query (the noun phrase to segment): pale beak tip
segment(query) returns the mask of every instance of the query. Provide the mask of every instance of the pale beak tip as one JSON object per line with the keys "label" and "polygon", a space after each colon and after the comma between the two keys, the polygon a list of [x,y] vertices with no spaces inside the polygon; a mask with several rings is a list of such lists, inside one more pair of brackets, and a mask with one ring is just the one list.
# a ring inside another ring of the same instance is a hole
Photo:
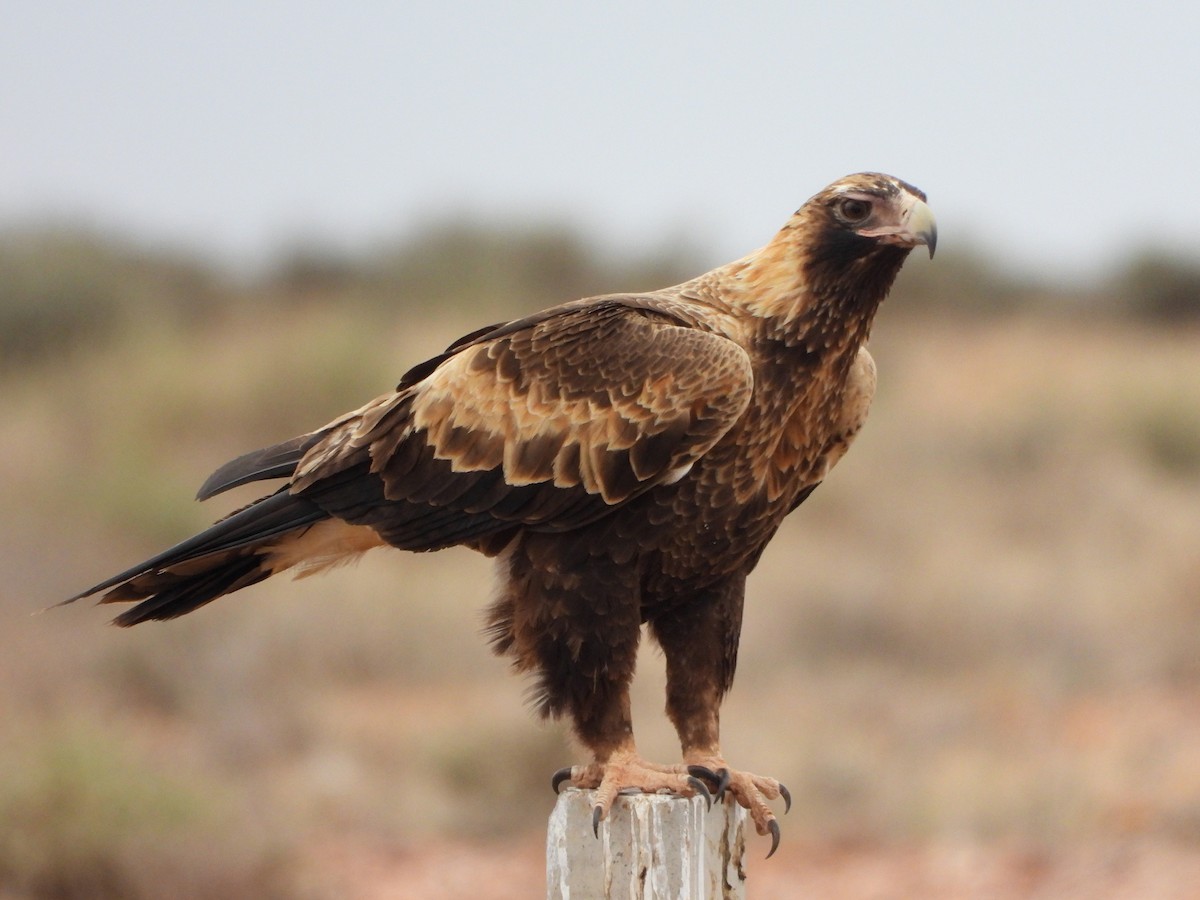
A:
{"label": "pale beak tip", "polygon": [[926,203],[917,200],[909,216],[908,225],[911,234],[920,242],[926,244],[931,260],[934,255],[937,242],[937,224],[932,212]]}

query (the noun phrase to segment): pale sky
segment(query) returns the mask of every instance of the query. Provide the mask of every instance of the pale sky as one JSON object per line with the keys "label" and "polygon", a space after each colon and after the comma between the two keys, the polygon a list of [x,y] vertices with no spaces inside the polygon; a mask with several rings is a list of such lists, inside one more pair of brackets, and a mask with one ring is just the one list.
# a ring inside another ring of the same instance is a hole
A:
{"label": "pale sky", "polygon": [[506,2],[502,3],[209,0],[205,3],[24,1],[7,4],[0,29],[0,225],[52,218],[114,227],[138,239],[197,247],[236,262],[259,262],[292,239],[320,239],[351,248],[406,232],[439,213],[477,214],[491,220],[553,218],[622,248],[687,236],[716,264],[761,245],[804,199],[838,176],[864,169],[888,171],[924,188],[939,219],[941,247],[969,242],[1000,262],[1055,276],[1115,265],[1131,248],[1153,243],[1200,255],[1200,11],[1186,3],[800,3]]}

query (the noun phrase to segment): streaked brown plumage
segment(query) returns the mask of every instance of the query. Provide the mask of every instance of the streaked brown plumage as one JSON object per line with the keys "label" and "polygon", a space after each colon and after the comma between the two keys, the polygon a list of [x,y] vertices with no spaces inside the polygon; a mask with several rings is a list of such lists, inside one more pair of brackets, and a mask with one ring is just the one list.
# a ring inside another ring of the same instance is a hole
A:
{"label": "streaked brown plumage", "polygon": [[[106,591],[101,602],[139,601],[115,620],[120,626],[183,615],[220,596],[289,569],[303,575],[336,565],[380,545],[427,551],[462,544],[498,558],[502,592],[489,613],[494,648],[537,679],[537,707],[544,716],[568,715],[594,761],[555,777],[597,789],[597,822],[622,788],[705,790],[704,780],[733,793],[777,844],[778,827],[767,803],[783,791],[775,780],[728,769],[719,749],[718,708],[734,676],[746,577],[785,516],[803,501],[844,453],[864,421],[875,387],[875,367],[864,347],[874,315],[911,248],[926,243],[932,255],[936,231],[922,192],[890,176],[868,173],[839,180],[808,201],[765,248],[686,283],[652,293],[588,298],[473,333],[407,373],[397,389],[309,434],[239,458],[220,468],[200,490],[201,499],[250,481],[286,477],[285,486],[189,540],[82,593]],[[680,736],[684,765],[655,766],[637,757],[627,693],[643,622],[664,650],[668,667],[667,711]]]}

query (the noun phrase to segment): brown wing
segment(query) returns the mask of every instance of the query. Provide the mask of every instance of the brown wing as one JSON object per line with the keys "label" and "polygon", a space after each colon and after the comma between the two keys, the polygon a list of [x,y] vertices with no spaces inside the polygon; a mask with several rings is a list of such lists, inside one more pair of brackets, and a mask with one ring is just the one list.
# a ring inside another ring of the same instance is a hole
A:
{"label": "brown wing", "polygon": [[334,515],[357,524],[369,524],[393,544],[411,549],[430,549],[479,537],[518,524],[545,530],[566,530],[588,522],[656,485],[677,479],[733,425],[749,401],[753,381],[747,353],[733,341],[651,308],[639,297],[637,307],[612,299],[567,307],[460,342],[415,381],[406,380],[397,393],[378,398],[330,430],[303,456],[290,490],[310,498]]}

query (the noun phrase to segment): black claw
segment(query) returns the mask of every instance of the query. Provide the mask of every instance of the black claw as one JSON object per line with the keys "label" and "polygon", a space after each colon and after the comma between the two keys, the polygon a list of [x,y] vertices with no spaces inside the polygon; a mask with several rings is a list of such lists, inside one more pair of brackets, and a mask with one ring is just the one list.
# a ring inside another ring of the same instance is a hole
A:
{"label": "black claw", "polygon": [[593,807],[592,821],[594,834],[597,839],[599,836],[599,825],[602,818],[602,808],[599,804]]}
{"label": "black claw", "polygon": [[691,765],[686,768],[690,775],[704,779],[715,786],[714,801],[721,801],[724,794],[730,783],[730,774],[728,768],[722,768],[716,772],[704,766],[696,765]]}
{"label": "black claw", "polygon": [[722,800],[724,794],[731,782],[731,776],[730,771],[726,768],[722,768],[716,773],[719,777],[715,797],[716,800]]}
{"label": "black claw", "polygon": [[699,765],[689,765],[686,770],[690,775],[708,780],[714,784],[718,784],[720,779],[717,773],[707,767]]}
{"label": "black claw", "polygon": [[778,822],[772,818],[768,823],[768,829],[772,837],[772,846],[766,858],[769,859],[775,853],[779,846],[781,834]]}
{"label": "black claw", "polygon": [[706,802],[707,809],[711,810],[713,803],[713,798],[706,785],[699,778],[689,775],[687,782],[697,793],[703,796]]}
{"label": "black claw", "polygon": [[572,767],[566,767],[556,771],[553,775],[551,785],[553,790],[556,794],[560,792],[560,787],[563,782],[571,779],[572,775]]}
{"label": "black claw", "polygon": [[789,813],[792,803],[791,795],[787,788],[781,783],[779,786],[779,790],[781,795],[785,801],[785,814]]}

